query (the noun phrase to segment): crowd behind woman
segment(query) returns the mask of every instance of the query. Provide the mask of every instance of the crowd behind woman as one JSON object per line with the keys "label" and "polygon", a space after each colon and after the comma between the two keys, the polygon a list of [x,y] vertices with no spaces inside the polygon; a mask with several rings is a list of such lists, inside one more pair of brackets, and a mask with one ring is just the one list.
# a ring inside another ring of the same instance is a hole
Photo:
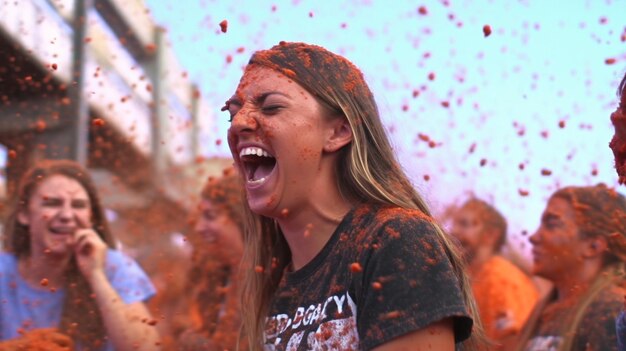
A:
{"label": "crowd behind woman", "polygon": [[[117,249],[94,184],[87,170],[72,161],[40,161],[22,177],[3,235],[5,252],[0,252],[0,350],[257,350],[362,349],[366,350],[433,349],[557,351],[623,350],[626,339],[626,316],[623,311],[626,252],[626,197],[605,185],[564,187],[551,194],[537,229],[529,238],[534,250],[531,270],[519,269],[499,258],[506,236],[506,221],[492,205],[473,199],[459,209],[450,237],[439,225],[393,155],[372,94],[361,72],[348,60],[316,45],[284,42],[253,54],[234,95],[225,103],[232,122],[228,137],[236,169],[207,181],[193,219],[192,254],[183,288],[165,300],[166,291],[158,291],[135,260]],[[619,86],[620,104],[611,117],[616,133],[610,144],[621,183],[626,177],[626,75]],[[155,328],[155,311],[164,311],[164,305],[173,305],[166,327]],[[552,284],[543,295],[531,284],[530,275],[540,276]],[[503,303],[485,303],[484,294]],[[497,272],[508,272],[486,283]]]}

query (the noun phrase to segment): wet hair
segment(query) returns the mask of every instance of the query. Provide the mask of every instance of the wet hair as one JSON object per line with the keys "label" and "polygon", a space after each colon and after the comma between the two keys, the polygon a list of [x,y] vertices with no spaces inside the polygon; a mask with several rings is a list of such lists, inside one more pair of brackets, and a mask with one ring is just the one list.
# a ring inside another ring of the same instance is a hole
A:
{"label": "wet hair", "polygon": [[462,205],[462,208],[470,209],[474,211],[480,220],[484,228],[494,230],[496,231],[498,238],[494,245],[493,250],[494,253],[499,253],[506,242],[507,234],[507,223],[504,217],[497,209],[481,199],[475,198],[471,198]]}
{"label": "wet hair", "polygon": [[[29,226],[21,224],[18,218],[18,214],[27,212],[30,201],[38,186],[45,180],[52,176],[59,175],[75,180],[84,188],[88,195],[91,208],[91,222],[95,231],[110,248],[114,248],[114,240],[109,228],[95,185],[87,170],[77,163],[69,160],[42,160],[37,163],[22,176],[19,182],[12,207],[5,224],[5,249],[19,258],[28,257],[31,252],[31,242]],[[99,309],[95,301],[91,296],[93,292],[86,280],[80,272],[73,257],[66,273],[65,299],[61,318],[60,329],[70,335],[75,341],[85,346],[92,346],[97,347],[103,344],[106,333]]]}
{"label": "wet hair", "polygon": [[612,189],[603,184],[594,186],[578,187],[565,187],[555,192],[551,198],[561,198],[568,202],[574,210],[576,215],[575,220],[579,231],[579,235],[583,238],[603,237],[607,240],[608,246],[608,251],[605,257],[605,265],[619,261],[626,262],[626,198]]}
{"label": "wet hair", "polygon": [[[352,130],[352,141],[337,152],[336,175],[339,190],[344,198],[353,203],[366,203],[388,205],[409,209],[418,209],[430,217],[430,212],[426,204],[413,187],[396,159],[380,118],[376,102],[360,70],[348,60],[319,46],[302,43],[281,43],[269,49],[255,52],[249,61],[249,65],[259,65],[280,72],[300,85],[315,97],[319,103],[330,109],[332,118],[346,118]],[[250,269],[244,281],[242,305],[250,307],[244,311],[243,322],[252,349],[259,348],[262,342],[265,319],[274,294],[285,268],[291,262],[291,252],[276,220],[254,214],[246,204],[245,261],[264,269],[268,274],[256,274]],[[469,284],[457,248],[436,223],[438,236],[452,265],[463,291],[466,304],[475,320],[473,336],[465,345],[473,345],[476,336],[482,335],[480,324]]]}

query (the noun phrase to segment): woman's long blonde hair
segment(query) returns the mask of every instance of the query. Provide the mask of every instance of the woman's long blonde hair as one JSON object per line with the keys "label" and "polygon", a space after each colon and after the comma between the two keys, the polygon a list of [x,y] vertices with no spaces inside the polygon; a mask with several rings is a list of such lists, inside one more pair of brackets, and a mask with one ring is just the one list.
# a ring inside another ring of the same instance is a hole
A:
{"label": "woman's long blonde hair", "polygon": [[[563,323],[560,335],[564,338],[558,351],[568,351],[573,348],[576,335],[581,322],[589,306],[601,292],[614,285],[623,283],[625,275],[624,269],[626,260],[626,198],[604,184],[594,186],[562,188],[554,193],[551,198],[559,198],[568,202],[574,210],[576,223],[579,237],[583,238],[604,237],[607,241],[607,247],[608,251],[603,258],[603,267],[595,279],[570,312],[569,323]],[[540,302],[529,318],[520,336],[518,344],[518,350],[523,350],[536,331],[543,310],[550,301],[550,294],[544,301]]]}
{"label": "woman's long blonde hair", "polygon": [[[381,121],[375,100],[359,69],[346,59],[318,46],[301,43],[290,43],[282,42],[271,49],[255,52],[248,65],[260,65],[276,70],[292,79],[316,97],[318,101],[347,119],[352,130],[353,138],[352,142],[339,151],[336,172],[338,187],[345,198],[354,203],[370,203],[396,206],[408,209],[417,209],[430,216],[430,212],[426,204],[413,187],[396,159]],[[278,225],[273,219],[254,214],[244,205],[246,260],[256,266],[254,270],[248,269],[244,281],[242,306],[249,306],[243,313],[244,329],[248,337],[251,350],[260,349],[263,340],[264,326],[270,304],[284,270],[291,260],[291,253]],[[455,246],[439,226],[435,225],[439,237],[460,283],[466,305],[474,319],[474,336],[466,345],[472,345],[476,335],[483,335],[468,279],[465,274],[462,262]]]}

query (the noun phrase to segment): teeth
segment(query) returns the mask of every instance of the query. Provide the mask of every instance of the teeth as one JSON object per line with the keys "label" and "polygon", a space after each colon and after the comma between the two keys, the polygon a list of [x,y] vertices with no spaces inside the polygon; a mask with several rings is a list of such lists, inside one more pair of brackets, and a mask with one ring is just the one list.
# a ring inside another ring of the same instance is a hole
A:
{"label": "teeth", "polygon": [[250,184],[256,185],[257,184],[263,183],[266,179],[264,176],[263,178],[255,180],[248,180],[246,181]]}
{"label": "teeth", "polygon": [[247,147],[240,150],[240,156],[253,155],[265,157],[272,157],[269,153],[262,149],[258,147]]}

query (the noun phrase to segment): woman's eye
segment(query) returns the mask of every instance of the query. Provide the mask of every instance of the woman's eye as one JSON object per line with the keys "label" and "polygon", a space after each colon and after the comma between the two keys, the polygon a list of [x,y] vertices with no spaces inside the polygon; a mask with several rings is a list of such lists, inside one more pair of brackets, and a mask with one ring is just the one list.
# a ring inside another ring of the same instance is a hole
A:
{"label": "woman's eye", "polygon": [[262,109],[263,113],[266,114],[273,114],[278,113],[282,106],[278,105],[269,105],[267,106],[263,106]]}

